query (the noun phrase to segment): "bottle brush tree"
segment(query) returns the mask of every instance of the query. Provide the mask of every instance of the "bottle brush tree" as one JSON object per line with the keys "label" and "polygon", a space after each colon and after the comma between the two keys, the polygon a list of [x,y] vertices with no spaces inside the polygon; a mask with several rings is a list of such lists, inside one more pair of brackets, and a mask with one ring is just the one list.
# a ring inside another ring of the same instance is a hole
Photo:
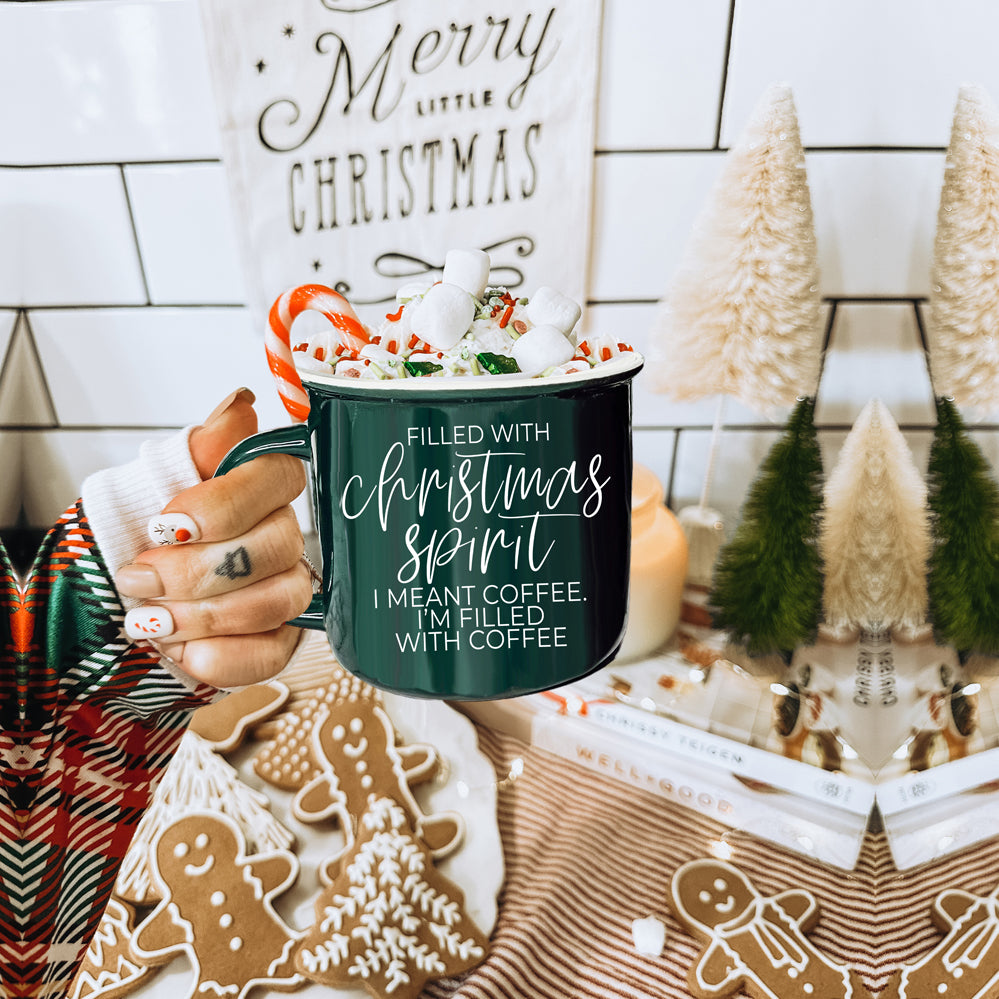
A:
{"label": "bottle brush tree", "polygon": [[688,579],[695,584],[708,585],[722,535],[722,515],[708,506],[724,420],[725,400],[733,397],[758,412],[772,415],[778,406],[792,406],[798,397],[815,395],[821,360],[820,298],[814,221],[796,110],[791,88],[777,83],[766,90],[725,158],[724,166],[693,227],[681,263],[664,296],[651,329],[646,369],[651,387],[681,401],[717,397],[714,425],[699,504],[681,509],[678,515],[689,541],[691,558]]}
{"label": "bottle brush tree", "polygon": [[932,544],[928,582],[931,621],[939,639],[966,655],[975,652],[986,655],[999,655],[999,490],[986,457],[967,432],[958,411],[950,399],[937,398],[937,423],[930,453],[928,472],[928,502],[931,518]]}
{"label": "bottle brush tree", "polygon": [[729,632],[733,641],[744,644],[751,655],[780,654],[788,660],[795,647],[812,639],[818,627],[822,594],[822,565],[818,543],[819,519],[822,503],[822,460],[814,424],[814,398],[804,398],[796,404],[783,431],[762,463],[744,504],[739,524],[731,541],[720,551],[709,599],[714,626]]}
{"label": "bottle brush tree", "polygon": [[999,112],[988,93],[979,86],[965,85],[959,91],[946,158],[934,242],[928,332],[929,361],[936,394],[953,398],[957,404],[983,413],[995,411],[999,402],[999,175]]}
{"label": "bottle brush tree", "polygon": [[925,484],[903,436],[887,407],[877,398],[865,405],[847,438],[826,483],[820,545],[824,568],[823,614],[825,623],[832,631],[846,634],[858,628],[875,631],[890,627],[911,633],[925,624],[927,609],[927,564],[929,552],[929,532]]}
{"label": "bottle brush tree", "polygon": [[792,406],[800,396],[814,396],[820,371],[822,334],[815,230],[802,143],[791,88],[773,84],[762,97],[745,128],[726,156],[724,167],[692,230],[681,264],[664,297],[651,331],[648,358],[649,379],[654,387],[678,400],[694,400],[723,393],[764,414],[782,405]]}

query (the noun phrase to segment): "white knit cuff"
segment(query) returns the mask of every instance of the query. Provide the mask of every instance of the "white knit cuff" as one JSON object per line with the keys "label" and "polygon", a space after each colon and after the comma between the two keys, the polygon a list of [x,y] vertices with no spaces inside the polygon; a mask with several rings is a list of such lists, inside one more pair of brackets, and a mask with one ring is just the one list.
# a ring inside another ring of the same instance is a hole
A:
{"label": "white knit cuff", "polygon": [[[97,546],[112,577],[119,568],[153,545],[147,533],[147,522],[160,512],[177,493],[199,483],[201,479],[189,451],[189,438],[192,426],[162,441],[147,441],[141,446],[138,459],[126,465],[97,472],[85,480],[82,491],[83,511],[93,532]],[[121,596],[123,605],[127,611],[142,602]]]}

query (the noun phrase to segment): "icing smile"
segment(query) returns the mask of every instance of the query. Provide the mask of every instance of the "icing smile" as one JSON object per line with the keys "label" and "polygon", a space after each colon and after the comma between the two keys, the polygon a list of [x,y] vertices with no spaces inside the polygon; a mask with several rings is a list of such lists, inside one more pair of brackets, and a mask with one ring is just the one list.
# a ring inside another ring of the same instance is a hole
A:
{"label": "icing smile", "polygon": [[351,758],[356,758],[360,757],[366,753],[368,749],[368,741],[364,737],[355,747],[348,744],[344,744],[343,751],[345,755]]}
{"label": "icing smile", "polygon": [[724,915],[731,913],[735,907],[735,896],[729,895],[724,903],[717,903],[715,907],[717,912]]}
{"label": "icing smile", "polygon": [[209,855],[202,865],[198,866],[194,865],[185,865],[184,871],[186,875],[194,877],[202,875],[211,870],[214,864],[214,855]]}

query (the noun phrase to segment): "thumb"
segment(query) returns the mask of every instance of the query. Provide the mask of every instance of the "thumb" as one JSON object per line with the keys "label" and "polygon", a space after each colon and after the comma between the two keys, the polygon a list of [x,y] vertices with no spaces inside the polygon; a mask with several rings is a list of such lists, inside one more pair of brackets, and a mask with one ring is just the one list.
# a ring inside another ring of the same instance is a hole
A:
{"label": "thumb", "polygon": [[189,443],[192,458],[203,480],[212,476],[224,456],[240,441],[257,432],[257,417],[252,407],[255,397],[249,388],[241,388],[229,394],[212,412],[201,426],[197,427],[191,432]]}

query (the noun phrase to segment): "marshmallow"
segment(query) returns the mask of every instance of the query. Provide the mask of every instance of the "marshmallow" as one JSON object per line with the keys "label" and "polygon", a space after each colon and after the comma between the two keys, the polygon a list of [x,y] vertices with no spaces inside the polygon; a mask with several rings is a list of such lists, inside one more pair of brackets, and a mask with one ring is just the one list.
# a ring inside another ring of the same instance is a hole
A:
{"label": "marshmallow", "polygon": [[443,282],[456,285],[481,300],[487,285],[490,268],[490,258],[483,250],[455,249],[447,252],[443,272]]}
{"label": "marshmallow", "polygon": [[581,310],[577,303],[557,290],[543,285],[531,295],[525,308],[525,315],[534,326],[549,325],[557,327],[564,335],[568,336],[580,318]]}
{"label": "marshmallow", "polygon": [[563,364],[571,360],[574,354],[574,347],[559,328],[551,325],[540,325],[532,328],[517,339],[512,346],[511,352],[522,372],[529,375],[539,374],[547,368]]}
{"label": "marshmallow", "polygon": [[470,294],[464,289],[453,284],[441,283],[430,288],[413,310],[411,324],[414,333],[437,350],[445,351],[455,346],[468,330],[474,318],[475,308]]}
{"label": "marshmallow", "polygon": [[421,297],[428,291],[433,282],[424,282],[414,281],[403,285],[397,291],[395,296],[397,303],[402,304],[413,298]]}
{"label": "marshmallow", "polygon": [[642,919],[635,919],[632,923],[632,934],[636,950],[643,955],[656,957],[661,954],[665,945],[666,929],[665,924],[653,915]]}

